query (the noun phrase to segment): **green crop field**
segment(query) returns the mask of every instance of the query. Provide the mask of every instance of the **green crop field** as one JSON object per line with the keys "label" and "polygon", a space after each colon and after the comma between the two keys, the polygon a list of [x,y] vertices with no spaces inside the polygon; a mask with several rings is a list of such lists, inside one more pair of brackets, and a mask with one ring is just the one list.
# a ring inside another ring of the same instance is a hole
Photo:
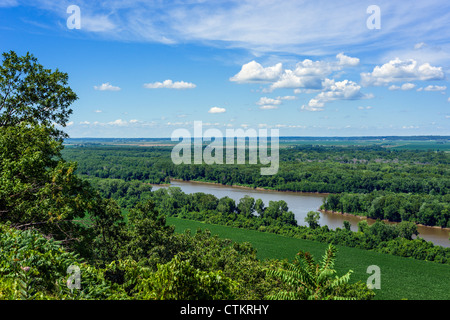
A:
{"label": "green crop field", "polygon": [[[375,265],[379,267],[381,272],[381,288],[375,290],[377,300],[398,300],[402,299],[415,300],[450,300],[450,266],[431,262],[412,259],[341,246],[336,246],[338,250],[336,264],[336,269],[340,276],[349,270],[353,270],[351,282],[361,281],[366,282],[371,273],[367,273],[368,266]],[[239,242],[250,242],[257,251],[258,259],[284,259],[293,260],[298,250],[309,251],[317,260],[321,258],[328,244],[311,241],[297,239],[255,231],[208,224],[171,217],[167,217],[167,223],[175,226],[177,233],[189,229],[194,233],[198,228],[210,230],[212,234],[216,234],[223,238],[227,238]]]}

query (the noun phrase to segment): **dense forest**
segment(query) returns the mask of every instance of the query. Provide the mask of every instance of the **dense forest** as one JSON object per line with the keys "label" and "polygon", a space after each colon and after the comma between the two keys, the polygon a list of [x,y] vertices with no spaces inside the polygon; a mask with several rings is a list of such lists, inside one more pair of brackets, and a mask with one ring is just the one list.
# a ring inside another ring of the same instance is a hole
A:
{"label": "dense forest", "polygon": [[135,180],[154,184],[167,183],[173,178],[214,182],[226,185],[240,185],[284,191],[331,193],[324,206],[325,210],[350,213],[398,222],[409,221],[431,226],[450,227],[450,179],[449,170],[450,154],[441,151],[393,150],[377,146],[334,146],[296,145],[280,149],[280,167],[277,174],[270,176],[260,175],[260,165],[205,165],[174,165],[170,159],[171,147],[101,146],[79,146],[66,147],[63,152],[64,157],[78,163],[78,173],[83,177],[119,179],[126,181]]}

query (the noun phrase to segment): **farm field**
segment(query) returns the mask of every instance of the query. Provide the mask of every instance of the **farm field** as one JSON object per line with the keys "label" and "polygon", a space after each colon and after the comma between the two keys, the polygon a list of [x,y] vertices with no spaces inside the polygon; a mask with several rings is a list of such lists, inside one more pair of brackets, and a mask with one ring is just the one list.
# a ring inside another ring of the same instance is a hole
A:
{"label": "farm field", "polygon": [[[351,282],[361,281],[366,282],[371,273],[366,273],[368,265],[376,265],[380,267],[381,275],[380,283],[382,288],[376,291],[375,300],[450,300],[450,292],[448,288],[450,280],[450,267],[446,265],[395,256],[341,246],[337,246],[338,250],[336,262],[336,269],[340,275],[351,269],[355,272],[351,276]],[[291,238],[273,234],[209,224],[172,217],[167,217],[167,224],[175,226],[177,232],[182,232],[189,228],[193,234],[198,228],[210,230],[212,234],[216,234],[220,237],[230,239],[237,242],[250,242],[257,250],[258,259],[285,259],[292,260],[299,250],[308,251],[317,259],[321,258],[328,244],[311,241]]]}

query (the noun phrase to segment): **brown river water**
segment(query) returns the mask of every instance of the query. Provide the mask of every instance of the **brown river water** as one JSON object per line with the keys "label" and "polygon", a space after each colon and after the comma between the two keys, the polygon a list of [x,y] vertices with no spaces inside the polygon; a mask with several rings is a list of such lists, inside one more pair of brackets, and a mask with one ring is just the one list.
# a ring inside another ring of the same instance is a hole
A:
{"label": "brown river water", "polygon": [[[270,201],[274,201],[283,200],[288,204],[289,210],[293,212],[299,225],[306,225],[304,219],[308,211],[317,211],[322,204],[326,195],[322,194],[309,193],[287,192],[274,191],[239,187],[225,186],[217,184],[197,182],[176,181],[172,180],[169,187],[178,187],[185,193],[189,194],[197,192],[212,194],[218,198],[228,196],[237,202],[246,195],[250,196],[256,199],[260,198],[267,207]],[[376,220],[350,215],[343,215],[339,213],[333,213],[321,212],[319,223],[321,226],[326,225],[331,229],[342,228],[345,220],[351,222],[351,230],[357,231],[357,223],[365,218],[370,225]],[[418,226],[419,237],[438,245],[446,247],[450,247],[449,235],[449,230],[440,228],[423,226]],[[169,186],[153,186],[153,190],[164,187]]]}

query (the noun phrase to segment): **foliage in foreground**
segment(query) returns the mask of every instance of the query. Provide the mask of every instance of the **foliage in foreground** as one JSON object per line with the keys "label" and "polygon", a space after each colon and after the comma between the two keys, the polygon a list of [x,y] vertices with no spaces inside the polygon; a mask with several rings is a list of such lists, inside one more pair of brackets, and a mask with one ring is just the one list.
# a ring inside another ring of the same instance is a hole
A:
{"label": "foliage in foreground", "polygon": [[283,268],[268,271],[268,274],[278,278],[289,286],[289,290],[282,290],[268,296],[269,299],[284,300],[325,300],[360,299],[371,299],[374,295],[373,291],[367,288],[364,284],[358,283],[351,285],[349,284],[350,276],[353,271],[349,270],[345,275],[338,276],[333,264],[335,263],[337,248],[330,244],[327,249],[320,264],[315,262],[310,253],[301,251],[297,254],[295,262],[286,264]]}
{"label": "foliage in foreground", "polygon": [[[0,223],[0,300],[35,300],[76,299],[122,300],[126,299],[175,300],[248,299],[263,299],[272,293],[287,287],[276,279],[266,276],[275,265],[285,264],[277,260],[263,262],[259,261],[251,254],[255,252],[248,245],[235,243],[221,248],[225,240],[210,236],[208,233],[201,232],[192,237],[185,233],[179,236],[186,240],[197,244],[190,249],[178,254],[166,263],[158,263],[154,269],[144,262],[131,259],[123,259],[115,260],[102,267],[92,265],[84,261],[78,254],[66,251],[59,242],[44,237],[36,230],[18,230]],[[368,292],[367,287],[362,287],[357,283],[346,287],[341,285],[330,288],[327,292],[331,294],[335,288],[338,295],[347,297],[351,291],[353,298],[366,299],[373,297]],[[80,270],[80,289],[69,289],[67,283],[71,276],[69,266],[77,266]],[[331,273],[332,264],[330,260],[327,271]],[[295,297],[302,299],[308,297],[299,295]],[[201,248],[207,253],[202,255]],[[321,295],[318,299],[327,298]]]}
{"label": "foliage in foreground", "polygon": [[[44,237],[35,230],[29,230],[23,231],[12,228],[8,225],[0,224],[0,299],[20,300],[25,299],[99,299],[120,298],[124,296],[120,289],[112,285],[105,278],[104,272],[84,262],[76,253],[68,252],[56,241]],[[82,275],[81,280],[81,290],[70,290],[67,285],[67,281],[71,275],[67,272],[70,265],[80,267]]]}
{"label": "foliage in foreground", "polygon": [[[72,299],[190,299],[229,299],[234,297],[236,283],[224,275],[222,271],[201,271],[192,266],[188,260],[183,261],[176,257],[166,264],[158,265],[156,272],[152,272],[147,268],[140,266],[132,260],[124,261],[115,261],[104,268],[95,267],[83,261],[77,254],[65,251],[59,243],[45,238],[37,232],[32,230],[22,231],[11,228],[6,225],[0,225],[0,300],[7,299],[13,300]],[[80,270],[80,289],[69,289],[67,282],[71,276],[68,266],[77,266]]]}

